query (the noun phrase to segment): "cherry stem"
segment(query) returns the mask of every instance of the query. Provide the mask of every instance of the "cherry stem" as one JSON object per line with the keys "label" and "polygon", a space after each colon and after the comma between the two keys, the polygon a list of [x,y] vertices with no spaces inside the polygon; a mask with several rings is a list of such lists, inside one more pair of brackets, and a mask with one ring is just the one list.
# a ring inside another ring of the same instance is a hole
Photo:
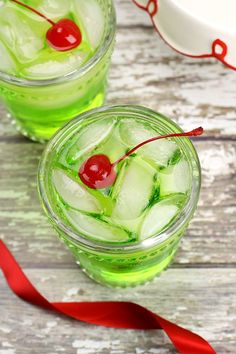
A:
{"label": "cherry stem", "polygon": [[129,156],[137,150],[143,146],[154,141],[167,138],[180,137],[185,137],[198,136],[202,135],[204,131],[202,127],[199,127],[189,132],[177,133],[151,138],[139,144],[135,147],[130,150],[123,156],[111,165],[113,166],[117,165],[119,163]]}
{"label": "cherry stem", "polygon": [[39,12],[35,9],[30,6],[27,5],[18,0],[11,0],[11,1],[20,5],[30,10],[39,16],[43,18],[47,21],[48,21],[53,27],[56,23],[41,13]]}

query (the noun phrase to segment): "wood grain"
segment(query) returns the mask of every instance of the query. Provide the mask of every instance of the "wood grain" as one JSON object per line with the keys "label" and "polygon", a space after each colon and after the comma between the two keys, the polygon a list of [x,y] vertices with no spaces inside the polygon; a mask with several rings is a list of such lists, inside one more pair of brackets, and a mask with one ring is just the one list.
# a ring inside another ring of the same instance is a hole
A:
{"label": "wood grain", "polygon": [[[1,236],[9,245],[24,266],[52,267],[75,267],[70,254],[58,240],[55,232],[49,224],[39,203],[36,184],[37,166],[43,146],[22,141],[20,144],[4,142],[0,143],[0,160],[1,168],[0,191],[0,209]],[[230,141],[223,142],[199,140],[195,143],[202,165],[203,174],[202,191],[198,211],[181,245],[180,250],[174,264],[175,267],[184,265],[188,266],[197,265],[221,264],[236,265],[236,246],[235,242],[236,218],[236,207],[235,203],[236,197],[236,184],[231,182],[235,180],[236,162],[236,142]]]}
{"label": "wood grain", "polygon": [[[40,270],[36,269],[26,270],[27,274],[45,296],[52,300],[61,301],[123,300],[136,302],[175,322],[198,333],[208,339],[219,353],[234,353],[236,337],[235,329],[236,325],[236,299],[232,290],[236,285],[236,269],[199,269],[183,270],[177,269],[164,272],[162,276],[151,283],[134,289],[118,289],[114,291],[93,283],[80,270],[64,270],[54,269]],[[162,332],[154,331],[126,331],[100,328],[83,324],[47,313],[23,303],[11,293],[0,278],[1,298],[0,350],[6,348],[3,343],[8,343],[9,348],[17,348],[16,353],[45,353],[98,354],[166,354],[175,353],[168,339]]]}
{"label": "wood grain", "polygon": [[[174,119],[186,130],[201,125],[206,129],[205,137],[195,142],[200,157],[203,173],[202,191],[198,210],[184,238],[174,263],[170,269],[152,283],[139,288],[112,291],[92,282],[78,270],[71,255],[59,241],[46,219],[39,203],[36,186],[37,165],[44,147],[29,141],[19,135],[11,124],[4,108],[0,107],[0,238],[4,239],[32,280],[46,296],[53,300],[133,300],[202,335],[211,342],[219,354],[235,354],[236,342],[235,330],[236,326],[236,189],[236,73],[227,69],[217,61],[206,59],[196,60],[179,55],[163,43],[152,27],[149,17],[135,6],[131,0],[116,0],[118,23],[117,43],[111,66],[107,104],[127,103],[145,105]],[[57,353],[76,354],[168,354],[175,352],[167,337],[160,332],[124,331],[93,327],[49,314],[23,303],[12,295],[0,275],[0,354],[53,354]]]}
{"label": "wood grain", "polygon": [[[170,50],[151,28],[138,28],[134,30],[120,29],[117,38],[117,46],[113,60],[114,64],[111,71],[109,102],[113,103],[122,102],[127,103],[142,104],[161,112],[174,119],[186,129],[193,126],[201,124],[207,129],[208,136],[235,137],[236,131],[236,114],[235,110],[236,94],[234,89],[236,82],[236,73],[228,70],[220,64],[211,60],[196,60],[184,57]],[[128,61],[133,65],[127,65]],[[134,31],[136,40],[134,42]]]}

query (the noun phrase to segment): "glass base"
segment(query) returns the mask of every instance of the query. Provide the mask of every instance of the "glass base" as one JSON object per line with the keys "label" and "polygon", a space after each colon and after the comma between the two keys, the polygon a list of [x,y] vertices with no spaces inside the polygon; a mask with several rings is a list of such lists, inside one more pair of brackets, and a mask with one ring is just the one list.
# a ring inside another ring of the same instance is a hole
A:
{"label": "glass base", "polygon": [[176,252],[175,248],[168,256],[159,263],[153,265],[143,269],[136,270],[131,268],[126,271],[118,270],[110,271],[106,269],[101,267],[96,267],[91,261],[91,268],[87,259],[85,266],[82,261],[77,259],[77,263],[84,272],[93,280],[100,284],[104,285],[108,287],[116,288],[120,288],[133,287],[144,284],[151,281],[156,277],[160,275],[162,271],[166,270],[172,262]]}
{"label": "glass base", "polygon": [[[31,119],[27,111],[27,117],[18,117],[11,113],[7,115],[12,119],[12,123],[21,134],[33,141],[43,143],[47,141],[65,124],[76,116],[84,112],[94,108],[102,106],[104,103],[105,98],[105,94],[104,90],[98,93],[93,99],[86,103],[82,105],[82,106],[78,103],[74,105],[73,109],[70,109],[69,116],[66,109],[64,110],[65,112],[63,119],[56,119],[58,118],[55,113],[55,117],[52,117],[52,114],[48,113],[48,119],[47,114],[42,112],[42,118],[38,119],[34,119],[33,114]],[[38,116],[40,113],[38,111]]]}

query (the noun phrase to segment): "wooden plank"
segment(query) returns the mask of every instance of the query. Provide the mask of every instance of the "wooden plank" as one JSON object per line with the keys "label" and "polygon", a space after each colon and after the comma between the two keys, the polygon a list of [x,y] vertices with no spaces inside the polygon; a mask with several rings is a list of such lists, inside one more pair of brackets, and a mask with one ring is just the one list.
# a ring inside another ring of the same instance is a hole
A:
{"label": "wooden plank", "polygon": [[[145,105],[174,119],[182,126],[188,128],[201,124],[205,127],[209,136],[220,137],[236,137],[236,116],[235,109],[236,95],[235,91],[236,79],[235,73],[214,60],[205,59],[197,60],[182,56],[170,49],[158,36],[150,25],[150,21],[147,16],[130,2],[122,1],[116,5],[119,9],[119,25],[116,48],[112,61],[107,102],[109,104],[116,104],[120,103]],[[19,140],[19,135],[11,125],[4,109],[0,107],[0,139],[10,137]]]}
{"label": "wooden plank", "polygon": [[234,72],[227,69],[217,62],[210,60],[203,60],[199,61],[181,56],[173,51],[164,44],[152,29],[144,28],[137,28],[131,31],[124,29],[119,30],[117,38],[117,45],[113,59],[113,64],[110,77],[110,90],[108,96],[108,103],[131,103],[143,105],[161,112],[175,120],[183,127],[190,127],[201,124],[207,129],[208,135],[217,137],[222,136],[235,137],[236,127],[236,119],[235,107],[236,97],[235,90],[236,76]]}
{"label": "wooden plank", "polygon": [[[202,124],[207,130],[206,138],[196,143],[203,169],[203,187],[198,211],[185,237],[172,267],[153,283],[138,288],[112,291],[92,282],[78,270],[71,255],[59,241],[47,221],[39,204],[36,187],[36,169],[44,146],[26,140],[17,133],[7,117],[6,110],[0,105],[0,238],[5,240],[33,281],[46,296],[53,300],[133,300],[202,335],[212,343],[219,354],[234,353],[236,345],[236,305],[234,293],[236,274],[236,248],[235,241],[236,219],[236,152],[235,73],[213,60],[197,60],[180,56],[163,43],[153,29],[149,17],[129,0],[116,0],[118,15],[118,26],[117,43],[112,63],[107,104],[129,103],[145,105],[174,118],[185,130]],[[99,328],[78,323],[35,309],[15,298],[11,293],[0,274],[0,315],[0,354],[36,353],[49,354],[59,353],[74,354],[169,354],[175,352],[167,337],[160,332],[127,331]]]}
{"label": "wooden plank", "polygon": [[[2,142],[0,146],[0,163],[1,167],[0,192],[0,235],[10,246],[24,266],[54,267],[75,267],[70,254],[58,240],[55,232],[49,224],[39,203],[36,185],[37,166],[43,147],[38,144],[25,143],[17,144]],[[196,145],[202,163],[203,177],[202,192],[198,211],[180,247],[174,266],[197,264],[201,265],[210,264],[236,264],[236,248],[235,241],[236,219],[236,185],[235,180],[236,158],[236,142],[230,141],[219,142],[199,140]]]}
{"label": "wooden plank", "polygon": [[201,124],[208,130],[208,134],[212,136],[231,136],[236,134],[236,119],[235,107],[236,97],[235,90],[236,76],[234,72],[227,69],[215,60],[203,59],[198,60],[182,56],[171,49],[161,40],[153,28],[149,16],[143,11],[135,7],[132,1],[117,0],[118,26],[117,44],[113,60],[110,83],[110,92],[108,96],[108,102],[114,103],[121,102],[145,105],[177,120],[178,123],[185,127]]}
{"label": "wooden plank", "polygon": [[[164,272],[162,276],[151,283],[134,289],[119,289],[111,290],[91,282],[80,270],[67,270],[49,269],[45,270],[27,269],[26,271],[32,281],[47,298],[57,301],[82,301],[105,300],[132,301],[147,307],[153,311],[201,335],[211,342],[218,354],[234,353],[236,345],[236,300],[233,290],[236,285],[236,269],[174,269]],[[0,276],[0,290],[1,294],[0,309],[1,314],[0,333],[0,353],[8,354],[19,353],[38,353],[47,354],[51,353],[84,354],[165,354],[175,353],[167,337],[159,331],[127,331],[102,328],[79,323],[48,313],[24,303],[15,297],[6,286],[2,276]],[[8,349],[12,352],[1,352]]]}
{"label": "wooden plank", "polygon": [[117,19],[118,27],[121,28],[129,28],[138,27],[142,28],[147,27],[152,28],[152,24],[149,16],[146,12],[141,10],[134,4],[133,0],[116,0],[115,3],[114,1],[117,15]]}

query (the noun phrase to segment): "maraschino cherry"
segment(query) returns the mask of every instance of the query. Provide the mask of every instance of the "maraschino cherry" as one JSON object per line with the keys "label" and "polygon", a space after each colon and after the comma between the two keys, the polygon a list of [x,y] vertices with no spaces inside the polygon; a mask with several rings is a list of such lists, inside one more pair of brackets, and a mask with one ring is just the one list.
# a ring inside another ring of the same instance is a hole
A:
{"label": "maraschino cherry", "polygon": [[81,32],[79,28],[75,22],[69,19],[62,19],[56,23],[32,7],[25,4],[18,0],[10,0],[22,6],[35,13],[39,16],[43,18],[51,24],[51,26],[46,34],[46,38],[49,45],[54,49],[58,51],[67,51],[75,48],[80,45],[82,40],[82,36]]}
{"label": "maraschino cherry", "polygon": [[155,137],[145,141],[139,144],[130,150],[123,156],[115,162],[111,163],[110,159],[106,155],[102,154],[93,155],[83,163],[79,170],[78,174],[82,182],[87,186],[92,189],[101,189],[109,187],[115,182],[117,175],[115,170],[115,166],[133,153],[138,149],[143,146],[154,141],[166,138],[199,136],[203,134],[204,131],[202,127],[200,127],[189,132],[181,133],[177,133],[161,136]]}
{"label": "maraschino cherry", "polygon": [[107,187],[113,184],[116,178],[116,173],[112,164],[107,156],[102,154],[98,154],[91,157],[80,167],[79,174],[80,178],[84,184],[91,188],[96,189],[102,189]]}

